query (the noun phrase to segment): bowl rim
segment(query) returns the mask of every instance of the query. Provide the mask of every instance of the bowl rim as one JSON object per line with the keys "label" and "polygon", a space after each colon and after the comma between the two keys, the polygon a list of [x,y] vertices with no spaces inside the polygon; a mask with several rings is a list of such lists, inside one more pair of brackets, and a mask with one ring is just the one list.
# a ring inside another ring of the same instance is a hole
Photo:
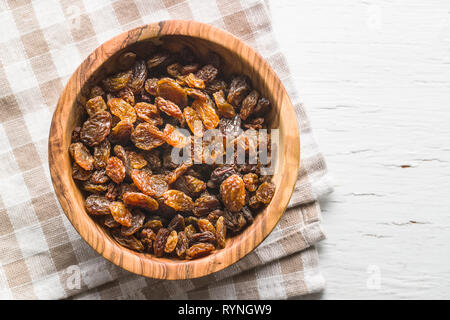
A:
{"label": "bowl rim", "polygon": [[[300,156],[300,148],[299,129],[294,108],[285,88],[275,72],[262,56],[244,42],[228,32],[209,24],[190,20],[164,20],[157,22],[146,24],[124,32],[99,45],[80,65],[70,77],[63,90],[53,114],[49,135],[48,152],[48,161],[53,187],[63,211],[79,234],[92,248],[109,261],[130,272],[151,278],[171,280],[192,279],[208,275],[221,270],[237,262],[256,248],[272,231],[284,213],[294,190],[299,170]],[[295,138],[290,140],[289,152],[286,156],[290,165],[288,174],[283,177],[283,191],[281,201],[275,204],[276,210],[272,215],[259,220],[257,239],[249,245],[245,245],[250,239],[249,232],[244,231],[239,237],[244,237],[239,243],[235,243],[233,248],[226,247],[217,251],[212,255],[192,260],[173,260],[135,252],[119,245],[113,240],[108,237],[104,237],[104,232],[93,219],[86,219],[87,214],[84,209],[76,200],[66,196],[72,187],[70,181],[73,177],[68,177],[61,169],[62,165],[54,165],[63,160],[64,147],[61,136],[66,133],[62,130],[64,118],[61,111],[71,109],[83,85],[103,63],[117,52],[137,42],[172,35],[199,38],[219,45],[230,51],[238,54],[240,58],[250,65],[249,59],[256,59],[260,67],[264,67],[265,75],[269,76],[275,81],[277,94],[281,97],[282,112],[286,114],[286,119],[290,124],[288,135]],[[270,217],[269,224],[261,224]]]}

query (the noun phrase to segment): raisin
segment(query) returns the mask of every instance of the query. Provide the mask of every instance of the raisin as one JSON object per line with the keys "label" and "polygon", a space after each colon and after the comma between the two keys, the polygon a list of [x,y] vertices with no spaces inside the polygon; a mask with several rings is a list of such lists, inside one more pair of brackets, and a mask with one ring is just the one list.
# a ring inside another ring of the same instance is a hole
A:
{"label": "raisin", "polygon": [[132,105],[120,98],[111,98],[113,99],[109,99],[107,103],[109,108],[112,114],[118,117],[122,120],[127,120],[132,123],[136,122],[137,115],[136,117],[136,112]]}
{"label": "raisin", "polygon": [[264,120],[264,118],[260,117],[258,118],[256,118],[252,119],[248,122],[244,124],[244,128],[248,129],[259,130],[263,128]]}
{"label": "raisin", "polygon": [[86,170],[81,167],[75,162],[74,161],[72,168],[72,175],[73,179],[81,181],[86,181],[90,179],[92,174],[92,171],[90,171]]}
{"label": "raisin", "polygon": [[185,89],[187,96],[195,100],[196,99],[198,99],[202,101],[207,101],[208,99],[208,97],[204,92],[194,88],[187,88]]}
{"label": "raisin", "polygon": [[123,144],[127,144],[130,140],[133,129],[133,124],[127,119],[126,119],[117,123],[117,125],[113,127],[109,136],[109,140],[113,143]]}
{"label": "raisin", "polygon": [[105,111],[107,110],[107,106],[104,100],[101,96],[96,96],[96,97],[89,99],[86,103],[86,110],[89,116],[92,116],[99,112]]}
{"label": "raisin", "polygon": [[241,120],[245,120],[252,115],[257,104],[259,94],[255,89],[248,94],[242,102],[240,113]]}
{"label": "raisin", "polygon": [[192,104],[192,108],[198,113],[206,129],[213,129],[217,127],[219,123],[220,120],[216,112],[211,99],[206,100],[208,101],[203,101],[199,99],[195,99]]}
{"label": "raisin", "polygon": [[212,188],[216,188],[219,187],[222,182],[229,177],[233,175],[238,174],[233,166],[227,166],[229,165],[225,166],[222,166],[217,168],[213,170],[211,174],[210,179],[208,182],[208,186]]}
{"label": "raisin", "polygon": [[159,206],[157,201],[145,194],[136,192],[125,192],[122,197],[123,197],[123,202],[127,205],[138,207],[145,209],[149,211],[153,211],[157,210]]}
{"label": "raisin", "polygon": [[85,121],[80,132],[80,140],[85,144],[90,147],[94,147],[100,144],[106,137],[110,132],[111,126],[111,122],[112,118],[110,113],[105,111],[95,113],[89,120]]}
{"label": "raisin", "polygon": [[83,189],[91,193],[103,193],[107,191],[107,187],[103,185],[98,184],[94,184],[89,181],[86,181],[83,185]]}
{"label": "raisin", "polygon": [[193,234],[189,239],[189,244],[192,245],[198,243],[207,243],[216,244],[216,238],[215,233],[214,233],[210,231],[204,231],[202,232]]}
{"label": "raisin", "polygon": [[220,203],[216,196],[212,195],[203,195],[205,196],[201,196],[195,201],[194,206],[193,212],[195,216],[201,217],[205,216],[212,211],[218,208],[220,204]]}
{"label": "raisin", "polygon": [[169,75],[174,78],[181,75],[181,68],[182,68],[181,64],[177,62],[178,63],[174,63],[168,66],[167,66],[166,70]]}
{"label": "raisin", "polygon": [[239,232],[246,224],[247,223],[244,217],[241,212],[233,212],[226,210],[223,215],[226,228],[235,233]]}
{"label": "raisin", "polygon": [[166,124],[166,125],[163,132],[164,132],[165,138],[164,138],[166,143],[176,148],[182,148],[190,142],[190,139],[186,136],[181,133],[173,126],[169,124]]}
{"label": "raisin", "polygon": [[150,78],[145,81],[144,87],[145,91],[149,93],[150,95],[155,96],[157,95],[157,90],[156,90],[159,79],[157,78]]}
{"label": "raisin", "polygon": [[205,89],[205,92],[209,93],[207,94],[212,94],[218,91],[223,91],[225,94],[227,91],[227,85],[225,81],[220,79],[216,79],[208,83]]}
{"label": "raisin", "polygon": [[118,197],[120,193],[120,186],[112,182],[110,183],[109,183],[107,187],[107,191],[105,195],[106,198],[111,201],[115,201]]}
{"label": "raisin", "polygon": [[104,197],[103,196],[95,195],[91,195],[86,198],[85,203],[85,207],[88,213],[92,215],[105,215],[110,214],[110,208],[109,210],[110,201]]}
{"label": "raisin", "polygon": [[185,254],[189,244],[188,238],[187,237],[183,231],[180,231],[178,234],[178,241],[176,246],[175,251],[178,257],[183,258],[184,258]]}
{"label": "raisin", "polygon": [[156,54],[152,56],[148,61],[147,59],[147,65],[148,69],[156,68],[168,60],[168,55],[165,53],[156,53]]}
{"label": "raisin", "polygon": [[211,211],[206,218],[207,219],[212,223],[217,223],[215,222],[219,219],[218,218],[224,215],[224,211],[223,211],[219,209],[214,209],[216,210]]}
{"label": "raisin", "polygon": [[173,217],[168,226],[169,229],[171,230],[175,230],[179,231],[184,230],[185,226],[184,217],[179,214],[178,214]]}
{"label": "raisin", "polygon": [[80,142],[77,142],[70,145],[69,150],[70,153],[75,162],[83,169],[88,171],[93,169],[94,167],[94,159],[87,148]]}
{"label": "raisin", "polygon": [[107,214],[109,215],[106,215],[103,221],[103,223],[106,227],[111,228],[116,228],[121,226],[121,224],[114,220],[114,219],[111,214]]}
{"label": "raisin", "polygon": [[226,235],[226,228],[223,215],[222,217],[221,215],[217,220],[216,225],[216,236],[217,244],[219,248],[223,248],[225,247]]}
{"label": "raisin", "polygon": [[197,223],[198,223],[198,227],[201,232],[205,232],[208,231],[214,234],[216,231],[214,227],[209,220],[205,219],[199,219]]}
{"label": "raisin", "polygon": [[81,127],[75,127],[72,132],[71,139],[71,143],[75,143],[80,141],[80,135]]}
{"label": "raisin", "polygon": [[225,98],[224,94],[222,90],[221,90],[214,93],[213,96],[220,115],[226,118],[233,118],[236,114],[233,106],[226,101]]}
{"label": "raisin", "polygon": [[195,63],[193,64],[188,64],[181,67],[180,72],[182,75],[186,75],[190,73],[195,73],[197,72],[199,68],[199,64]]}
{"label": "raisin", "polygon": [[248,207],[244,206],[241,211],[242,214],[247,222],[247,224],[249,224],[253,223],[254,219],[251,211]]}
{"label": "raisin", "polygon": [[151,219],[153,220],[149,220],[145,223],[144,227],[153,229],[154,230],[158,230],[163,227],[161,220]]}
{"label": "raisin", "polygon": [[250,87],[249,82],[247,77],[243,76],[237,76],[232,79],[229,90],[227,98],[227,101],[236,107],[240,106],[240,105],[242,101],[247,95],[250,90]]}
{"label": "raisin", "polygon": [[122,234],[119,230],[115,229],[114,228],[111,232],[111,233],[114,239],[120,244],[130,249],[140,252],[144,251],[144,247],[141,241],[136,238],[133,236],[126,236]]}
{"label": "raisin", "polygon": [[115,157],[110,157],[107,164],[106,169],[106,173],[114,182],[118,184],[122,182],[124,180],[125,176],[125,167],[123,163],[119,158]]}
{"label": "raisin", "polygon": [[198,243],[193,245],[185,251],[188,258],[197,258],[202,257],[208,255],[213,251],[215,250],[215,248],[213,244],[207,243]]}
{"label": "raisin", "polygon": [[187,75],[182,77],[182,79],[186,86],[188,86],[192,88],[201,89],[205,89],[205,82],[192,73],[190,73]]}
{"label": "raisin", "polygon": [[156,238],[154,242],[154,254],[158,257],[162,257],[164,254],[164,250],[166,245],[167,239],[169,236],[170,232],[168,229],[164,228],[160,228],[157,233]]}
{"label": "raisin", "polygon": [[158,109],[155,105],[149,103],[143,102],[138,102],[134,107],[139,118],[155,126],[159,126],[163,124],[163,120],[160,115]]}
{"label": "raisin", "polygon": [[122,89],[116,94],[117,98],[119,98],[123,100],[132,106],[136,105],[135,104],[135,99],[133,91],[128,87],[126,87]]}
{"label": "raisin", "polygon": [[104,87],[106,91],[112,92],[119,91],[119,90],[125,88],[128,83],[130,79],[132,74],[131,70],[127,71],[126,71],[118,73],[109,77],[102,81],[103,87]]}
{"label": "raisin", "polygon": [[184,231],[187,237],[190,238],[196,233],[197,233],[197,231],[195,227],[194,228],[194,224],[190,224],[185,227]]}
{"label": "raisin", "polygon": [[166,241],[165,247],[164,248],[164,252],[169,253],[173,252],[175,250],[178,240],[178,236],[177,231],[173,230],[174,231],[171,231]]}
{"label": "raisin", "polygon": [[269,204],[275,192],[275,186],[273,183],[269,182],[263,182],[258,188],[256,192],[255,196],[258,201],[263,203],[265,204]]}
{"label": "raisin", "polygon": [[121,54],[118,59],[118,65],[120,69],[125,70],[129,69],[133,64],[134,63],[136,58],[136,54],[132,52],[125,52]]}
{"label": "raisin", "polygon": [[240,211],[245,204],[245,185],[241,177],[235,174],[231,176],[224,180],[220,186],[220,193],[222,201],[228,210],[235,212]]}
{"label": "raisin", "polygon": [[243,180],[246,188],[248,191],[253,192],[257,190],[258,184],[258,175],[253,173],[248,173],[243,176]]}
{"label": "raisin", "polygon": [[218,73],[218,72],[217,68],[212,65],[209,64],[202,67],[201,69],[197,71],[196,76],[202,80],[206,82],[210,82],[214,80],[216,77]]}
{"label": "raisin", "polygon": [[190,166],[192,166],[192,162],[183,162],[181,165],[176,168],[175,169],[174,171],[167,174],[166,179],[167,183],[170,184],[174,183],[179,177],[185,173]]}
{"label": "raisin", "polygon": [[166,181],[156,176],[152,176],[145,172],[141,170],[132,169],[131,176],[134,183],[142,192],[150,196],[157,198],[161,197],[168,189],[168,185]]}
{"label": "raisin", "polygon": [[194,205],[192,198],[188,196],[182,192],[177,190],[169,190],[163,193],[164,203],[168,206],[172,208],[177,211],[190,211],[193,209]]}
{"label": "raisin", "polygon": [[132,215],[131,213],[122,202],[114,201],[109,204],[109,209],[111,214],[116,221],[122,225],[128,227],[130,227],[132,223]]}
{"label": "raisin", "polygon": [[135,210],[132,216],[131,224],[132,225],[127,227],[122,225],[121,230],[122,234],[128,236],[132,235],[138,231],[143,225],[145,219],[145,215],[142,211],[136,210]]}
{"label": "raisin", "polygon": [[140,233],[140,239],[146,248],[147,252],[151,252],[153,248],[153,243],[156,239],[156,234],[152,229],[148,228],[144,228]]}
{"label": "raisin", "polygon": [[90,91],[89,97],[90,99],[94,98],[98,96],[103,96],[105,93],[103,89],[99,86],[94,86]]}
{"label": "raisin", "polygon": [[186,107],[183,111],[184,117],[188,126],[194,135],[198,137],[203,137],[204,131],[205,129],[202,121],[199,114],[193,109],[190,107]]}
{"label": "raisin", "polygon": [[144,168],[147,164],[147,162],[142,154],[137,153],[133,151],[127,151],[126,153],[129,161],[130,167],[133,169],[140,169]]}
{"label": "raisin", "polygon": [[149,151],[145,151],[143,154],[147,162],[147,166],[153,170],[157,170],[161,168],[162,164],[161,165],[161,160],[159,156],[159,153],[155,150],[151,150]]}
{"label": "raisin", "polygon": [[183,114],[178,105],[171,101],[167,100],[162,97],[157,97],[155,100],[155,104],[158,108],[160,110],[166,114],[179,120],[181,124],[184,120]]}
{"label": "raisin", "polygon": [[131,136],[131,139],[136,147],[145,150],[150,150],[159,146],[165,143],[164,138],[164,133],[160,131],[157,127],[148,123],[139,123],[134,130]]}
{"label": "raisin", "polygon": [[268,112],[270,108],[270,101],[267,99],[263,97],[262,97],[260,98],[259,98],[258,102],[254,110],[254,115],[262,116]]}
{"label": "raisin", "polygon": [[94,184],[104,184],[108,182],[109,182],[109,178],[106,174],[106,170],[104,169],[99,169],[101,170],[96,170],[92,175],[90,179],[90,182]]}
{"label": "raisin", "polygon": [[238,136],[242,133],[241,124],[241,120],[238,114],[234,118],[230,119],[224,118],[220,119],[219,125],[219,129],[223,135],[227,137],[228,139],[232,139]]}
{"label": "raisin", "polygon": [[147,70],[146,63],[142,60],[137,60],[133,65],[131,69],[132,74],[128,83],[128,88],[130,88],[133,93],[137,93],[138,92],[143,88],[145,81],[147,77]]}
{"label": "raisin", "polygon": [[111,146],[109,142],[106,138],[105,140],[98,145],[98,146],[94,147],[94,167],[98,169],[106,167],[108,159],[109,159]]}
{"label": "raisin", "polygon": [[191,194],[197,195],[201,193],[202,191],[206,190],[206,183],[203,181],[193,176],[189,175],[185,175],[184,177],[187,185]]}
{"label": "raisin", "polygon": [[187,104],[187,95],[184,89],[174,80],[170,78],[162,78],[157,82],[156,92],[158,96],[170,101],[180,107],[185,107]]}

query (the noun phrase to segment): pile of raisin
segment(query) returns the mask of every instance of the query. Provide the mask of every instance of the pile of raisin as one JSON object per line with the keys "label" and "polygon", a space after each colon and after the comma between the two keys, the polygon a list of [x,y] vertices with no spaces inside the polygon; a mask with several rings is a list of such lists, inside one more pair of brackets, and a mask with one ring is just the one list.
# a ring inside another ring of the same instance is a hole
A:
{"label": "pile of raisin", "polygon": [[[162,50],[143,58],[132,52],[126,52],[119,56],[116,72],[107,76],[90,89],[84,108],[86,112],[84,123],[73,130],[69,151],[73,160],[72,175],[85,196],[85,208],[94,220],[106,228],[114,239],[120,244],[135,251],[151,253],[158,257],[164,256],[191,259],[201,257],[225,246],[226,238],[240,232],[253,221],[255,215],[271,201],[276,188],[271,181],[272,176],[262,174],[262,164],[240,164],[236,161],[226,164],[219,164],[217,160],[222,154],[216,155],[214,162],[208,162],[201,156],[178,164],[172,160],[172,148],[180,148],[196,137],[202,137],[207,129],[218,129],[222,133],[234,138],[233,143],[242,143],[245,131],[266,128],[265,118],[270,108],[270,102],[253,89],[249,79],[242,75],[235,75],[228,79],[221,73],[221,58],[212,52],[203,62],[188,48],[170,54]],[[181,134],[179,128],[188,129],[189,135]]]}

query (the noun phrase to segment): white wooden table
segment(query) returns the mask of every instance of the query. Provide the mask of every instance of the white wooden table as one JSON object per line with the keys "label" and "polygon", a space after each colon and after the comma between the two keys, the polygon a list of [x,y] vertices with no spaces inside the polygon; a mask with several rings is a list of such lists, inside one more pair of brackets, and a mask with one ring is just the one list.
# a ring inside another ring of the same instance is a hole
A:
{"label": "white wooden table", "polygon": [[298,89],[307,108],[317,141],[327,160],[330,173],[335,182],[335,192],[322,202],[323,222],[328,238],[318,245],[322,270],[327,281],[327,288],[319,298],[328,299],[379,299],[410,298],[435,299],[450,298],[450,0],[400,0],[385,1],[341,0],[268,0],[278,41],[286,55]]}

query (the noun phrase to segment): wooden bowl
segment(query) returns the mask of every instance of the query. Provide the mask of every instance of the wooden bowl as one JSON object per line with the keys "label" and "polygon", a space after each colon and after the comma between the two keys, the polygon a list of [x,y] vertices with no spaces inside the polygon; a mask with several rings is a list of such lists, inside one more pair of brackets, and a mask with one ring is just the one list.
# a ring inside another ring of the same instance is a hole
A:
{"label": "wooden bowl", "polygon": [[[273,229],[281,217],[287,206],[297,179],[300,154],[299,132],[294,109],[283,85],[267,62],[249,46],[229,33],[207,24],[191,21],[172,20],[145,25],[121,34],[101,45],[85,59],[70,78],[62,93],[52,119],[49,140],[49,166],[55,192],[65,213],[77,231],[98,253],[115,264],[131,272],[148,277],[163,279],[187,279],[201,277],[223,269],[241,259],[255,248]],[[148,51],[160,44],[170,50],[176,50],[185,45],[189,46],[201,57],[211,50],[221,55],[226,66],[222,71],[227,75],[234,73],[245,74],[250,78],[254,87],[272,102],[271,127],[279,129],[279,139],[278,152],[273,181],[276,186],[276,192],[270,204],[256,217],[254,222],[244,232],[227,240],[226,247],[202,258],[188,261],[156,257],[150,254],[140,253],[127,249],[116,242],[86,213],[83,196],[71,177],[71,161],[68,150],[73,128],[81,123],[82,110],[89,88],[107,73],[113,71],[119,54],[127,50],[138,52]]]}

